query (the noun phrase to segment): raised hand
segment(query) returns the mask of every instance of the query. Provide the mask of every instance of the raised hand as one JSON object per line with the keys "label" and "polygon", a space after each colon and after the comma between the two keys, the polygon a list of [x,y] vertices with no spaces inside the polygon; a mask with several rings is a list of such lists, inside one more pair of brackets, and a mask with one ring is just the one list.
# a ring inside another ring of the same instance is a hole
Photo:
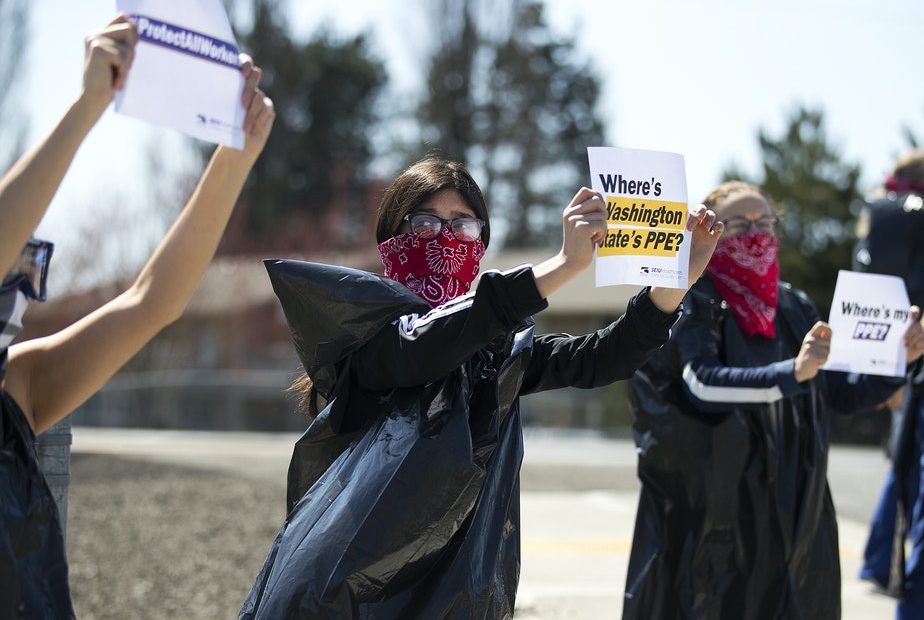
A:
{"label": "raised hand", "polygon": [[134,50],[138,40],[138,31],[125,15],[120,14],[115,18],[102,30],[87,36],[85,40],[85,56],[82,97],[95,106],[101,113],[112,100],[116,91],[123,88],[134,57]]}
{"label": "raised hand", "polygon": [[601,195],[586,187],[582,187],[575,195],[563,212],[563,239],[561,253],[568,267],[578,272],[589,266],[592,261],[596,245],[605,237],[607,229],[605,204]]}
{"label": "raised hand", "polygon": [[245,134],[245,145],[243,151],[243,155],[252,161],[256,159],[262,151],[270,133],[274,122],[275,116],[274,103],[258,87],[263,75],[263,70],[253,64],[253,60],[245,54],[240,54],[241,71],[245,79],[245,83],[241,101],[246,113],[243,129]]}
{"label": "raised hand", "polygon": [[818,374],[820,367],[827,361],[830,351],[832,331],[830,327],[826,322],[818,321],[806,335],[795,361],[795,378],[799,383],[813,378]]}
{"label": "raised hand", "polygon": [[[716,214],[704,206],[700,205],[688,216],[686,228],[691,232],[691,246],[689,260],[688,282],[691,286],[702,275],[712,256],[718,241],[724,230],[724,224],[716,220]],[[656,287],[652,287],[650,292],[652,303],[663,312],[674,312],[682,301],[686,289],[679,289]]]}
{"label": "raised hand", "polygon": [[689,283],[693,283],[702,275],[712,256],[718,241],[724,230],[724,224],[716,219],[716,214],[701,204],[688,217],[687,228],[692,234],[689,262]]}

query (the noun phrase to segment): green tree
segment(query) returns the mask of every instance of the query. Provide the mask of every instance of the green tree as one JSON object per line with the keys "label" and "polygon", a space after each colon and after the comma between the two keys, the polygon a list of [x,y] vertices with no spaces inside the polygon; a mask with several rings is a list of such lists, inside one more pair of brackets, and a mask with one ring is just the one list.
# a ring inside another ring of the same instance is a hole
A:
{"label": "green tree", "polygon": [[[329,245],[349,244],[353,240],[340,234],[334,240],[322,222],[334,211],[338,218],[361,218],[372,151],[370,136],[377,121],[375,103],[387,80],[383,63],[371,53],[367,34],[340,38],[324,27],[305,42],[294,40],[287,28],[286,2],[279,0],[252,0],[247,20],[235,19],[239,43],[265,71],[261,88],[274,99],[277,115],[273,132],[242,196],[246,225],[246,236],[250,244],[288,246],[283,237],[289,236],[296,245],[310,241]],[[235,251],[232,242],[223,251]],[[341,231],[353,230],[351,226],[342,226]],[[236,16],[242,12],[232,10],[229,14]]]}
{"label": "green tree", "polygon": [[461,0],[443,0],[431,18],[437,42],[428,64],[426,91],[417,111],[423,144],[415,148],[416,152],[433,147],[466,162],[480,181],[492,210],[498,240],[508,246],[531,246],[547,242],[558,233],[560,211],[580,185],[587,185],[586,146],[601,143],[604,130],[596,109],[601,89],[590,63],[580,58],[573,38],[554,33],[546,21],[543,3],[538,0],[509,0],[505,3],[474,3]]}
{"label": "green tree", "polygon": [[758,138],[762,157],[762,175],[757,178],[750,178],[735,167],[730,167],[723,175],[723,180],[742,179],[760,186],[782,212],[780,226],[780,265],[782,277],[798,288],[805,290],[818,306],[823,318],[828,316],[838,269],[850,269],[852,248],[855,241],[855,206],[860,198],[858,183],[861,171],[858,164],[845,162],[836,147],[830,144],[825,128],[823,110],[798,107],[788,115],[785,130],[778,136],[773,136],[763,129],[759,130]]}

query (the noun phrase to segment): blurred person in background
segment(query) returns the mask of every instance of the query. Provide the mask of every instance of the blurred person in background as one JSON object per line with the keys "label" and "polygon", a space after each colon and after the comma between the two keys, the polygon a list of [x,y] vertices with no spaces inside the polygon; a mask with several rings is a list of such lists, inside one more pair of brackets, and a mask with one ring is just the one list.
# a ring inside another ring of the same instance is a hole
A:
{"label": "blurred person in background", "polygon": [[247,112],[244,128],[246,136],[243,151],[218,146],[189,201],[129,289],[68,328],[47,337],[11,344],[22,325],[22,317],[30,302],[45,300],[47,271],[53,244],[30,237],[46,210],[80,144],[126,82],[138,36],[135,27],[121,14],[100,31],[86,38],[83,90],[48,137],[13,165],[0,182],[0,273],[5,274],[0,285],[0,618],[73,618],[62,530],[54,500],[40,470],[33,443],[35,438],[85,401],[160,330],[180,316],[210,261],[241,189],[270,132],[275,117],[272,102],[256,88],[263,72],[243,55],[241,69],[246,82],[241,101]]}
{"label": "blurred person in background", "polygon": [[[921,494],[921,471],[924,466],[924,372],[919,364],[901,391],[885,404],[893,413],[893,437],[890,442],[892,463],[873,517],[860,577],[870,581],[900,599],[896,617],[901,620],[924,618],[924,501]],[[924,151],[914,150],[899,158],[882,188],[873,194],[861,216],[859,236],[855,257],[856,270],[899,276],[904,280],[912,304],[924,306]],[[904,540],[911,539],[911,552],[906,562],[904,555]]]}
{"label": "blurred person in background", "polygon": [[[685,618],[740,620],[767,618],[835,619],[840,617],[840,571],[837,524],[826,476],[829,443],[828,412],[851,413],[884,401],[900,387],[902,379],[820,371],[830,350],[831,331],[807,296],[779,279],[775,215],[762,191],[748,183],[733,181],[719,185],[703,202],[726,227],[703,278],[693,285],[683,302],[683,312],[668,342],[629,382],[641,491],[627,578],[623,618],[647,620]],[[924,333],[918,308],[913,308],[913,320],[905,335],[909,364],[924,354]]]}

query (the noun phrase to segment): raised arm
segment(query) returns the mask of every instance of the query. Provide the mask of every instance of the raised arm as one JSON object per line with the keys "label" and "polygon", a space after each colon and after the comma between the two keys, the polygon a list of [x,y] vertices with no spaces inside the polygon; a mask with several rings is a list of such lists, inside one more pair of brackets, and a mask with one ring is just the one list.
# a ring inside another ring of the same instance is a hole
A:
{"label": "raised arm", "polygon": [[6,387],[27,413],[36,432],[41,432],[69,413],[93,394],[129,359],[160,330],[180,316],[209,264],[248,174],[269,135],[275,115],[272,102],[255,88],[262,74],[247,58],[241,67],[247,80],[243,100],[247,113],[245,124],[246,142],[242,151],[221,147],[217,148],[190,199],[133,284],[126,292],[73,325],[51,336],[22,343],[11,348]]}
{"label": "raised arm", "polygon": [[110,103],[116,91],[122,88],[131,64],[138,36],[135,27],[121,14],[101,31],[87,37],[85,41],[85,60],[82,91],[49,135],[38,145],[18,160],[0,180],[0,277],[8,272],[22,249],[42,218],[82,141]]}
{"label": "raised arm", "polygon": [[[485,274],[475,294],[456,299],[421,317],[404,317],[391,328],[384,330],[353,356],[353,373],[361,386],[377,390],[421,384],[435,379],[454,369],[493,339],[514,329],[524,318],[544,308],[547,297],[590,265],[595,247],[606,233],[606,213],[603,198],[586,186],[578,191],[563,212],[563,239],[560,253],[532,268],[532,273]],[[625,341],[646,344],[640,363],[666,339],[680,300],[671,289],[652,289],[644,294],[633,317],[642,322],[650,322],[651,334],[645,334],[635,341],[636,332]],[[549,339],[536,341],[543,350],[537,354],[551,356],[559,363],[567,365],[567,359],[587,366],[596,353],[586,354],[601,337],[608,356],[610,344],[622,342],[626,325],[580,339]],[[691,259],[691,281],[697,279],[704,268],[722,231],[722,223],[715,223],[715,214],[701,207],[690,219],[690,229],[694,231],[695,262]],[[536,370],[531,389],[550,389],[555,382],[601,384],[627,375],[633,357],[622,352],[620,361],[586,379],[562,372],[544,373],[542,367]],[[630,329],[636,330],[637,324],[629,320]]]}
{"label": "raised arm", "polygon": [[[715,319],[694,309],[695,318],[683,322],[679,328],[677,341],[683,366],[682,375],[685,391],[698,410],[704,412],[725,412],[736,406],[768,404],[807,391],[810,382],[819,381],[818,385],[832,409],[839,413],[852,413],[883,402],[903,384],[903,379],[862,375],[858,376],[840,372],[821,372],[820,367],[826,362],[830,351],[831,329],[826,322],[816,321],[804,338],[796,356],[763,366],[747,367],[727,366],[720,361],[717,346],[720,337]],[[924,344],[920,323],[916,320],[909,327],[905,340],[908,347],[909,363],[921,356]],[[920,316],[915,308],[915,317]]]}
{"label": "raised arm", "polygon": [[413,315],[405,316],[381,331],[352,356],[351,369],[358,384],[366,389],[380,391],[423,384],[446,375],[495,339],[513,331],[529,316],[545,308],[547,304],[540,295],[532,271],[525,266],[505,272],[487,272],[482,275],[475,292],[457,298],[421,316]]}
{"label": "raised arm", "polygon": [[533,349],[520,392],[525,394],[564,387],[593,388],[607,385],[619,380],[627,379],[655,353],[670,337],[670,329],[677,319],[678,313],[663,313],[653,302],[650,289],[645,289],[631,299],[625,314],[607,327],[586,335],[546,334],[534,337]]}

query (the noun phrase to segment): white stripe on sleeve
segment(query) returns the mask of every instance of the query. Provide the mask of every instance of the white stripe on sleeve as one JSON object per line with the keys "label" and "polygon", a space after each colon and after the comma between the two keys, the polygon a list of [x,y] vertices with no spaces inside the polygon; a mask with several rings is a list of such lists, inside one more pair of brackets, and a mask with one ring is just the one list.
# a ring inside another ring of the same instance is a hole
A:
{"label": "white stripe on sleeve", "polygon": [[766,387],[739,387],[711,386],[704,383],[697,376],[690,363],[687,363],[683,371],[683,378],[692,394],[701,401],[708,402],[749,403],[770,403],[775,402],[783,398],[783,394],[778,386]]}

